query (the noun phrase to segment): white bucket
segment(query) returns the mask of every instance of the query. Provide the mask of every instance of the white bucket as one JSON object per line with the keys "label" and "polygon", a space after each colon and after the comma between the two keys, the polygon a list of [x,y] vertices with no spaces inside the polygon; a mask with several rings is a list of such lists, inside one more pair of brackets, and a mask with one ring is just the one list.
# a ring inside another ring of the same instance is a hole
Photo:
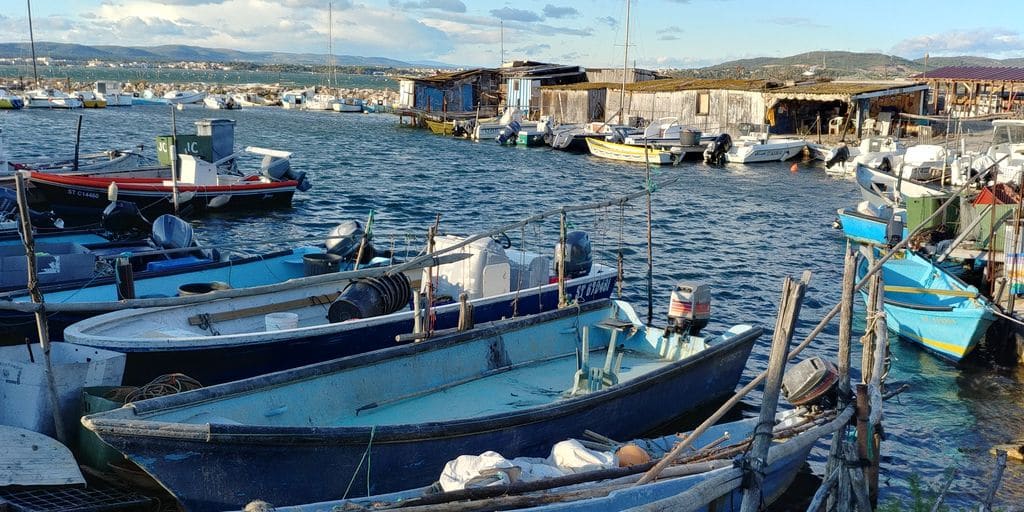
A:
{"label": "white bucket", "polygon": [[265,321],[266,331],[272,331],[294,329],[298,327],[298,321],[299,317],[297,313],[283,312],[279,312],[275,313],[270,313],[265,315]]}

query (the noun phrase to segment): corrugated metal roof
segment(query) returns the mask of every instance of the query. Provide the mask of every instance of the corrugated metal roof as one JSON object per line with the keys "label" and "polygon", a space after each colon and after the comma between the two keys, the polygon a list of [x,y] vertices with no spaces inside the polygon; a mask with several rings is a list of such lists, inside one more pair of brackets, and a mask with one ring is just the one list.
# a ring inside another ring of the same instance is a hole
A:
{"label": "corrugated metal roof", "polygon": [[451,81],[461,80],[472,76],[488,72],[497,74],[498,70],[483,68],[478,68],[464,71],[440,73],[424,77],[398,77],[399,80],[408,80],[420,82],[439,83],[443,83]]}
{"label": "corrugated metal roof", "polygon": [[883,91],[917,85],[916,83],[883,83],[861,82],[820,82],[818,83],[798,85],[783,87],[769,91],[773,93],[796,94],[821,94],[844,95],[854,95],[872,92]]}
{"label": "corrugated metal roof", "polygon": [[930,79],[986,80],[997,81],[1024,81],[1024,68],[1016,67],[995,67],[973,66],[949,66],[930,70],[914,76],[913,78]]}

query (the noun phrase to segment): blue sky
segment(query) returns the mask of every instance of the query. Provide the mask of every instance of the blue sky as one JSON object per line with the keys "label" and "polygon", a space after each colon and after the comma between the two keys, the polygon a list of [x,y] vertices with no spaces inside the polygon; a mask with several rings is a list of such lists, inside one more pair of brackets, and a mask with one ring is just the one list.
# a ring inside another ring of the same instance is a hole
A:
{"label": "blue sky", "polygon": [[[650,68],[703,66],[733,59],[762,56],[784,56],[815,50],[834,50],[880,52],[907,57],[977,55],[1000,58],[1024,56],[1024,13],[1014,2],[992,3],[945,0],[772,1],[732,0],[632,0],[630,62]],[[335,53],[396,58],[409,61],[434,60],[458,65],[493,66],[500,62],[503,41],[505,59],[524,58],[597,67],[622,65],[626,2],[619,0],[342,0],[333,2],[333,37]],[[32,4],[36,40],[92,44],[140,45],[182,44],[243,50],[326,53],[328,37],[328,0],[37,0]],[[0,42],[28,41],[25,1],[0,0]]]}

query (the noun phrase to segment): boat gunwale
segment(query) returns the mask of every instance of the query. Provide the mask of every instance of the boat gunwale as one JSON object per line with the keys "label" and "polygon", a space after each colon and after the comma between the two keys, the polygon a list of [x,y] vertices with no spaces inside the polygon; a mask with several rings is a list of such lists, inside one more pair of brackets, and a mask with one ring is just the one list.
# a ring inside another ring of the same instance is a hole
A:
{"label": "boat gunwale", "polygon": [[441,350],[482,338],[495,337],[509,331],[611,306],[613,299],[602,300],[521,318],[496,321],[478,328],[433,339],[424,343],[403,345],[200,389],[128,404],[119,409],[84,417],[81,423],[91,430],[104,434],[152,438],[165,438],[234,444],[364,444],[371,434],[374,443],[398,443],[459,437],[542,422],[572,414],[606,400],[610,401],[647,390],[721,354],[752,347],[764,329],[754,326],[696,354],[667,364],[624,383],[581,396],[556,401],[515,411],[444,421],[374,426],[281,426],[241,424],[168,422],[139,418],[194,405],[252,393],[263,389],[293,384],[349,369],[426,352]]}
{"label": "boat gunwale", "polygon": [[[169,305],[158,309],[140,308],[112,312],[109,318],[96,317],[84,320],[65,329],[65,337],[70,329],[73,338],[70,342],[77,345],[90,346],[112,350],[127,350],[131,353],[140,353],[204,349],[218,349],[245,346],[256,346],[287,342],[302,337],[331,335],[351,329],[369,327],[407,317],[412,318],[412,310],[404,310],[380,316],[335,323],[325,323],[271,331],[250,331],[215,335],[207,334],[184,337],[147,338],[142,340],[149,344],[141,350],[130,350],[140,343],[140,338],[92,334],[82,328],[93,330],[125,319],[148,314],[163,312],[178,308],[185,309],[199,304]],[[550,283],[539,287],[530,287],[470,301],[476,308],[517,298],[529,298],[557,289],[557,283]],[[616,269],[596,263],[596,272],[577,278],[567,280],[567,286],[582,286],[599,281],[615,279]],[[457,310],[460,306],[456,301],[433,308],[439,313]],[[259,295],[219,299],[215,301],[242,301]],[[321,283],[326,286],[343,285],[341,281]],[[271,295],[277,293],[272,291],[260,295]]]}
{"label": "boat gunwale", "polygon": [[[90,176],[72,176],[32,171],[29,179],[33,182],[41,182],[50,186],[63,188],[78,187],[89,190],[106,191],[111,183],[117,182],[119,190],[139,192],[164,192],[172,187],[163,183],[169,181],[162,178],[129,178]],[[177,183],[180,192],[229,192],[245,190],[285,190],[291,188],[296,189],[299,183],[294,180],[286,180],[266,182],[258,181],[246,181],[242,179],[235,183],[222,185],[199,185],[182,182]]]}

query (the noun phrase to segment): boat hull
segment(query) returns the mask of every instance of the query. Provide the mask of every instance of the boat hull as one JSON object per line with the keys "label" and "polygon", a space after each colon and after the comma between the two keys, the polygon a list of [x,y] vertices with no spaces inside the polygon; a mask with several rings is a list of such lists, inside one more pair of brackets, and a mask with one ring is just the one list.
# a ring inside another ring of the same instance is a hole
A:
{"label": "boat hull", "polygon": [[[878,217],[861,212],[855,206],[836,210],[845,237],[862,244],[872,244],[881,245],[888,244],[892,241],[887,239],[889,228],[890,219]],[[903,227],[900,240],[907,238],[909,234],[907,227]]]}
{"label": "boat hull", "polygon": [[0,109],[20,109],[25,106],[24,102],[21,98],[17,97],[0,97]]}
{"label": "boat hull", "polygon": [[433,134],[449,136],[453,135],[454,129],[454,123],[450,122],[443,122],[426,119],[424,121],[427,127]]}
{"label": "boat hull", "polygon": [[[118,200],[134,202],[143,214],[151,218],[166,213],[174,213],[173,194],[172,187],[159,183],[142,183],[137,186],[131,185],[130,179],[97,179],[66,176],[46,176],[34,172],[31,181],[50,203],[55,212],[66,217],[81,216],[94,216],[110,204],[107,191],[112,180],[118,183]],[[212,186],[179,185],[179,208],[196,211],[276,208],[290,206],[298,182],[290,181],[267,183]]]}
{"label": "boat hull", "polygon": [[586,142],[591,154],[598,157],[607,159],[637,163],[647,163],[659,165],[673,165],[676,161],[676,156],[669,151],[615,143],[593,138],[587,138]]}
{"label": "boat hull", "polygon": [[[950,361],[958,362],[971,352],[996,318],[987,300],[980,296],[974,288],[968,286],[942,268],[931,264],[919,256],[907,252],[905,258],[888,260],[883,266],[883,281],[886,286],[903,286],[918,289],[913,294],[887,290],[884,307],[887,327],[904,339],[913,342]],[[922,293],[923,288],[944,291],[963,292],[974,297]],[[863,276],[867,272],[868,262],[862,257],[858,267],[858,277]],[[867,299],[866,287],[861,293]]]}
{"label": "boat hull", "polygon": [[[413,333],[413,316],[411,311],[380,317],[380,321],[354,321],[331,324],[320,334],[311,334],[301,329],[268,333],[262,340],[250,336],[250,341],[225,345],[218,342],[218,336],[210,337],[206,344],[198,340],[186,347],[162,348],[156,344],[139,343],[136,347],[126,349],[122,344],[108,344],[67,336],[76,343],[128,353],[124,383],[130,385],[142,385],[161,375],[172,373],[184,373],[207,385],[222,383],[338,358],[397,346],[396,335]],[[555,310],[558,305],[557,285],[547,285],[541,290],[534,288],[506,294],[493,298],[473,301],[474,322],[481,323]],[[593,276],[570,280],[565,287],[567,295],[582,303],[597,301],[610,296],[615,278],[614,272],[604,272]],[[448,329],[458,326],[459,310],[457,303],[435,309],[435,329]]]}
{"label": "boat hull", "polygon": [[[205,423],[168,423],[112,418],[110,413],[86,417],[82,423],[149,472],[190,511],[237,509],[252,499],[262,499],[279,506],[390,492],[435,481],[445,462],[461,454],[476,454],[500,447],[504,456],[545,456],[553,443],[579,434],[584,426],[615,439],[629,439],[667,423],[691,409],[716,402],[734,390],[760,329],[752,329],[711,346],[698,354],[607,389],[566,400],[555,400],[545,405],[514,408],[511,412],[436,422],[362,427],[245,425],[222,420]],[[449,350],[474,342],[492,343],[517,326],[551,322],[550,329],[567,327],[588,311],[606,311],[610,304],[604,301],[483,327],[483,332],[468,332],[423,343],[341,359],[178,395],[134,404],[134,408],[114,411],[115,416],[158,414],[188,403],[204,403],[209,398],[247,393],[259,390],[369,364],[385,364],[418,354]]]}
{"label": "boat hull", "polygon": [[725,154],[726,160],[730,163],[755,163],[766,162],[785,161],[795,157],[802,152],[805,145],[804,141],[796,141],[791,143],[748,146],[736,146],[730,151]]}
{"label": "boat hull", "polygon": [[[271,284],[304,276],[301,255],[313,250],[309,248],[299,248],[233,260],[212,263],[199,268],[180,267],[151,273],[135,281],[136,294],[140,297],[176,297],[180,284],[218,281],[225,282],[236,288]],[[118,309],[120,305],[117,299],[116,284],[101,281],[85,287],[79,283],[43,287],[44,298],[48,303],[71,302],[87,303],[92,306],[73,311],[47,311],[47,320],[50,336],[55,339],[62,339],[64,329],[73,323]],[[35,339],[37,335],[32,313],[0,310],[0,324],[6,327],[0,339],[0,345],[22,343],[25,338]],[[18,293],[5,295],[0,300],[10,299],[21,302],[27,301],[27,292],[21,289]]]}

